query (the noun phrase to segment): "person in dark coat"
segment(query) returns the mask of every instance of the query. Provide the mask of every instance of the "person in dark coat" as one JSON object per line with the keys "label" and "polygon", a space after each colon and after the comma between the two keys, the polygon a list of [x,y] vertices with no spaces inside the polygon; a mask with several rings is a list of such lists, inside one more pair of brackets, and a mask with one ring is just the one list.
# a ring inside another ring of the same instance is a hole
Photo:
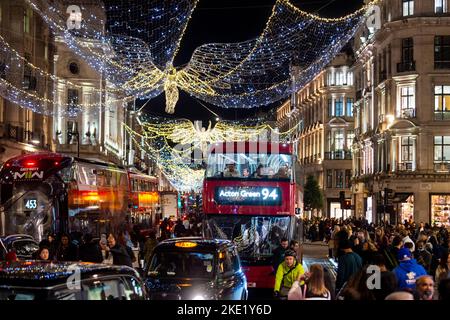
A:
{"label": "person in dark coat", "polygon": [[352,248],[352,244],[350,240],[342,240],[339,245],[339,246],[343,253],[338,259],[338,267],[336,281],[336,291],[339,291],[350,278],[353,275],[359,272],[362,268],[362,261],[361,257],[357,254],[353,252]]}
{"label": "person in dark coat", "polygon": [[113,264],[116,265],[125,265],[131,267],[132,267],[132,259],[126,249],[125,246],[121,245],[116,241],[116,237],[112,234],[110,234],[107,240],[108,244],[106,248],[107,252],[107,255],[112,254],[113,258]]}
{"label": "person in dark coat", "polygon": [[85,262],[102,263],[103,259],[102,253],[98,243],[92,242],[93,238],[91,234],[85,234],[83,238],[83,243],[80,247],[79,252],[79,258],[80,260]]}
{"label": "person in dark coat", "polygon": [[176,224],[174,228],[174,233],[175,237],[183,237],[185,235],[186,231],[186,229],[183,224],[181,219],[178,219]]}
{"label": "person in dark coat", "polygon": [[56,252],[56,260],[59,261],[78,261],[78,249],[75,245],[71,243],[70,238],[68,235],[65,234],[61,236],[61,242]]}
{"label": "person in dark coat", "polygon": [[273,250],[273,259],[272,263],[274,271],[275,272],[277,271],[278,267],[284,260],[285,253],[288,248],[289,244],[288,239],[284,238],[282,238],[281,241],[280,246]]}

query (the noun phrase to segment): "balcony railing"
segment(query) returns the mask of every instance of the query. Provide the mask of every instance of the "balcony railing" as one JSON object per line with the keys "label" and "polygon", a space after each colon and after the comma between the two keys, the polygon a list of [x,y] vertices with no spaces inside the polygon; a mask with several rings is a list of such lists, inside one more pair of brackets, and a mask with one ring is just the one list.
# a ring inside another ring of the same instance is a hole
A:
{"label": "balcony railing", "polygon": [[402,163],[397,163],[397,171],[402,172],[409,172],[413,171],[413,163],[411,162],[400,162]]}
{"label": "balcony railing", "polygon": [[440,110],[442,111],[435,111],[434,114],[434,119],[437,120],[450,120],[450,111]]}
{"label": "balcony railing", "polygon": [[352,160],[352,155],[351,151],[346,151],[343,150],[339,151],[325,152],[325,160]]}
{"label": "balcony railing", "polygon": [[416,66],[415,61],[404,61],[406,62],[401,62],[397,64],[397,71],[398,73],[407,72],[411,72],[416,70]]}
{"label": "balcony railing", "polygon": [[435,162],[434,165],[434,171],[443,173],[447,173],[450,172],[450,162]]}

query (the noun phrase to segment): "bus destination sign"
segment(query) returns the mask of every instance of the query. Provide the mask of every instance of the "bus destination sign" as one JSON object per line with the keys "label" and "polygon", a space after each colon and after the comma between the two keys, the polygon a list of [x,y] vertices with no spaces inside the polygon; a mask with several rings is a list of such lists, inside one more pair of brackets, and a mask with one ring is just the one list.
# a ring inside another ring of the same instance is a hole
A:
{"label": "bus destination sign", "polygon": [[244,187],[241,186],[237,187],[215,187],[215,200],[217,204],[224,205],[242,205],[265,206],[280,206],[282,202],[282,198],[281,189],[278,187]]}

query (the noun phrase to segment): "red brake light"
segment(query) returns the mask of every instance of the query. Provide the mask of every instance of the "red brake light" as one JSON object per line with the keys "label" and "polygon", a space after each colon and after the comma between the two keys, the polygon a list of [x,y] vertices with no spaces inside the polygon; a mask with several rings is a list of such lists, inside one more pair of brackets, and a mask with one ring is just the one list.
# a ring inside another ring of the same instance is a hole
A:
{"label": "red brake light", "polygon": [[11,165],[11,163],[6,163],[5,165],[6,167],[10,167]]}
{"label": "red brake light", "polygon": [[33,160],[29,160],[25,162],[25,166],[28,167],[32,167],[36,166],[37,162]]}
{"label": "red brake light", "polygon": [[58,166],[59,164],[58,160],[57,162],[56,160],[54,163],[55,166]]}

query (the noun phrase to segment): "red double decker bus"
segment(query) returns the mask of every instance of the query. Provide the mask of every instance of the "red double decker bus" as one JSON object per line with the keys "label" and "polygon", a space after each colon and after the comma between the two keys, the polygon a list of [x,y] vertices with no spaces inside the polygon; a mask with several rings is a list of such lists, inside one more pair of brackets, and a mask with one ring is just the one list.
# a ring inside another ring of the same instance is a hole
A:
{"label": "red double decker bus", "polygon": [[44,238],[47,233],[69,233],[75,237],[88,232],[98,237],[101,233],[117,232],[125,225],[127,216],[131,211],[129,206],[132,202],[140,212],[148,211],[149,207],[153,206],[158,196],[153,193],[155,181],[144,175],[130,173],[124,168],[113,164],[71,157],[54,153],[41,153],[16,157],[5,162],[0,171],[0,235],[27,234],[32,236],[39,241]]}
{"label": "red double decker bus", "polygon": [[295,182],[294,177],[292,149],[289,144],[277,143],[245,142],[228,143],[216,144],[209,149],[207,167],[203,191],[203,209],[206,218],[205,229],[205,235],[214,238],[226,238],[234,241],[237,245],[247,278],[249,287],[273,289],[275,276],[273,270],[273,250],[280,245],[280,240],[285,237],[289,240],[297,239],[297,233],[295,211]]}

